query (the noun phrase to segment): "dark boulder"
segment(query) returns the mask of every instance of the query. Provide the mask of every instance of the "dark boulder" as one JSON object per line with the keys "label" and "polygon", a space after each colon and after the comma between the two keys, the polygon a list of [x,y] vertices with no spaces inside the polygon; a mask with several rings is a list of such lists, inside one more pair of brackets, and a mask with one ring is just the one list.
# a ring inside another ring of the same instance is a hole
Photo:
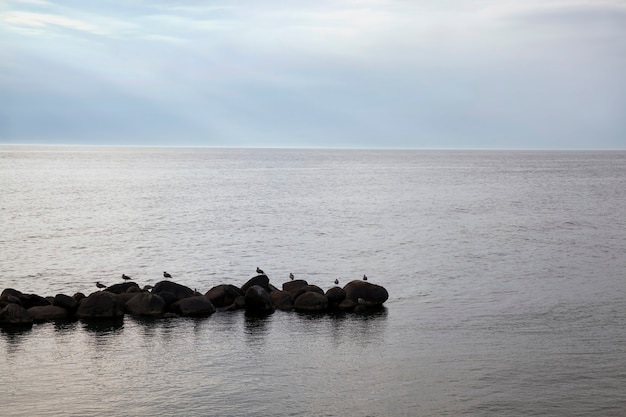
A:
{"label": "dark boulder", "polygon": [[247,312],[258,313],[264,313],[273,311],[273,304],[269,294],[263,287],[257,285],[253,285],[246,291],[245,298],[245,308]]}
{"label": "dark boulder", "polygon": [[120,298],[122,298],[125,304],[131,300],[140,293],[130,292],[123,292],[125,293],[117,294]]}
{"label": "dark boulder", "polygon": [[328,299],[329,304],[328,305],[328,309],[334,309],[338,308],[339,304],[346,298],[346,293],[342,288],[338,287],[333,287],[328,290],[325,295]]}
{"label": "dark boulder", "polygon": [[241,309],[245,307],[245,296],[240,296],[236,298],[235,298],[234,302],[230,305],[224,308],[224,311],[233,311]]}
{"label": "dark boulder", "polygon": [[272,290],[269,284],[269,278],[265,275],[259,275],[252,278],[241,287],[242,294],[246,294],[249,288],[253,286],[259,286],[263,288],[268,293],[272,291]]}
{"label": "dark boulder", "polygon": [[75,298],[62,294],[58,294],[54,297],[53,306],[60,307],[66,309],[69,313],[74,314],[78,306],[78,302]]}
{"label": "dark boulder", "polygon": [[29,312],[23,307],[17,304],[11,303],[4,307],[0,312],[0,325],[27,326],[31,326],[33,322],[33,319]]}
{"label": "dark boulder", "polygon": [[58,306],[50,305],[45,306],[38,306],[32,307],[27,310],[32,317],[34,322],[37,323],[58,320],[67,320],[69,315],[68,311],[64,308]]}
{"label": "dark boulder", "polygon": [[[173,294],[176,300],[180,300],[186,298],[191,297],[195,295],[194,291],[190,288],[181,284],[171,281],[165,280],[156,284],[152,290],[152,293],[159,295],[162,293],[167,292]],[[164,299],[166,298],[162,296]]]}
{"label": "dark boulder", "polygon": [[374,307],[381,306],[388,298],[388,291],[383,287],[366,281],[358,280],[354,280],[345,285],[343,289],[346,293],[346,298],[363,305],[367,307]]}
{"label": "dark boulder", "polygon": [[346,298],[338,304],[338,308],[343,311],[350,311],[354,310],[357,305],[358,305],[357,302]]}
{"label": "dark boulder", "polygon": [[303,312],[322,312],[326,310],[328,306],[328,300],[326,296],[322,293],[314,292],[310,291],[304,293],[297,298],[294,303],[294,307],[296,311]]}
{"label": "dark boulder", "polygon": [[25,295],[21,292],[17,290],[10,288],[5,288],[0,295],[0,301],[6,301],[12,303],[19,303],[20,301]]}
{"label": "dark boulder", "polygon": [[147,292],[136,293],[130,300],[125,303],[125,309],[129,314],[141,316],[159,317],[165,312],[166,303],[161,296]]}
{"label": "dark boulder", "polygon": [[287,292],[291,293],[292,297],[302,288],[308,285],[308,281],[299,279],[297,280],[288,281],[282,284],[282,289]]}
{"label": "dark boulder", "polygon": [[106,291],[100,291],[91,294],[80,302],[77,312],[77,317],[84,319],[111,319],[124,317],[124,300],[119,295]]}
{"label": "dark boulder", "polygon": [[292,295],[294,300],[296,300],[303,294],[309,292],[313,292],[324,295],[324,290],[321,288],[315,285],[307,285],[302,287]]}
{"label": "dark boulder", "polygon": [[270,293],[270,297],[275,307],[283,311],[288,311],[293,310],[294,306],[294,302],[290,292],[286,291],[277,290]]}
{"label": "dark boulder", "polygon": [[225,308],[230,306],[234,303],[236,298],[245,295],[238,287],[228,284],[221,284],[214,287],[207,291],[205,295],[211,302],[216,308]]}
{"label": "dark boulder", "polygon": [[32,307],[39,306],[47,306],[51,305],[49,301],[45,298],[36,294],[26,294],[21,299],[21,304],[24,308],[28,309]]}
{"label": "dark boulder", "polygon": [[79,302],[87,297],[86,296],[85,294],[81,292],[77,292],[71,297],[73,298],[78,302]]}
{"label": "dark boulder", "polygon": [[184,316],[207,316],[216,312],[216,310],[214,306],[208,298],[202,295],[185,298],[178,301],[172,305],[172,309]]}
{"label": "dark boulder", "polygon": [[120,283],[112,285],[106,288],[105,290],[111,292],[115,294],[121,294],[126,292],[130,289],[135,287],[139,290],[140,290],[139,285],[134,282],[122,282],[124,283]]}
{"label": "dark boulder", "polygon": [[167,291],[163,291],[155,295],[159,295],[164,300],[166,307],[166,309],[169,309],[171,305],[178,301],[178,300],[175,294],[171,292]]}

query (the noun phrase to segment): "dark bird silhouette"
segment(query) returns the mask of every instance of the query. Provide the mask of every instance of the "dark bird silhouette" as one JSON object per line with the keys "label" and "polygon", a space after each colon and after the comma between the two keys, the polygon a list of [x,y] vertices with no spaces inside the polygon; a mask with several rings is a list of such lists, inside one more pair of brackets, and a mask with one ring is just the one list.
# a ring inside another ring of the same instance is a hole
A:
{"label": "dark bird silhouette", "polygon": [[338,279],[335,279],[334,283],[336,284],[334,285],[338,285],[339,283]]}
{"label": "dark bird silhouette", "polygon": [[256,273],[260,275],[265,275],[264,271],[262,270],[258,267],[256,269]]}
{"label": "dark bird silhouette", "polygon": [[124,274],[122,274],[122,279],[124,280],[128,280],[132,279],[131,277]]}
{"label": "dark bird silhouette", "polygon": [[369,279],[367,277],[364,273],[363,278],[363,280],[366,281]]}
{"label": "dark bird silhouette", "polygon": [[103,289],[106,288],[106,285],[102,284],[99,281],[97,282],[96,283],[97,288]]}
{"label": "dark bird silhouette", "polygon": [[291,280],[294,280],[294,276],[292,272],[291,274],[290,272],[289,277]]}
{"label": "dark bird silhouette", "polygon": [[163,277],[166,278],[172,278],[172,276],[168,273],[164,271],[163,273]]}

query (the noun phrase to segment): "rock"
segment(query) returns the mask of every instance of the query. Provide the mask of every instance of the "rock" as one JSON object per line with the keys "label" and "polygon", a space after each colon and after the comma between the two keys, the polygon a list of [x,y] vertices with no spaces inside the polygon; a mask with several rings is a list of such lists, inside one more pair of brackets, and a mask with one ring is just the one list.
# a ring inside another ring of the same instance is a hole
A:
{"label": "rock", "polygon": [[47,299],[36,294],[26,294],[21,299],[21,304],[24,308],[28,309],[32,307],[39,306],[47,306],[51,305]]}
{"label": "rock", "polygon": [[53,306],[57,306],[65,309],[71,314],[75,313],[75,312],[78,307],[78,302],[75,298],[62,294],[58,294],[54,297]]}
{"label": "rock", "polygon": [[127,292],[130,288],[134,288],[135,287],[139,290],[140,290],[138,285],[134,282],[122,282],[124,283],[120,283],[112,285],[106,288],[105,290],[111,292],[115,294],[121,294]]}
{"label": "rock", "polygon": [[202,295],[196,296],[182,299],[173,304],[172,307],[173,310],[179,312],[183,316],[206,316],[214,313],[216,310],[214,306],[208,298]]}
{"label": "rock", "polygon": [[275,307],[283,311],[288,311],[293,310],[294,306],[294,302],[290,292],[286,291],[277,290],[270,293],[270,297]]}
{"label": "rock", "polygon": [[347,298],[338,304],[338,308],[343,311],[352,311],[358,305],[357,302]]}
{"label": "rock", "polygon": [[32,325],[33,319],[29,312],[23,307],[17,304],[11,303],[4,307],[0,312],[0,325],[30,326]]}
{"label": "rock", "polygon": [[[363,305],[367,307],[372,307],[381,306],[388,298],[388,291],[383,287],[366,281],[358,280],[354,280],[345,285],[343,289],[346,293],[346,298]],[[358,302],[360,298],[362,301]]]}
{"label": "rock", "polygon": [[328,305],[328,309],[334,309],[338,308],[339,304],[346,298],[346,293],[342,288],[338,287],[333,287],[328,290],[325,295],[328,299],[329,304]]}
{"label": "rock", "polygon": [[65,320],[69,317],[68,311],[64,308],[58,306],[50,305],[45,306],[38,306],[32,307],[28,309],[28,313],[32,316],[34,322],[37,323],[58,320]]}
{"label": "rock", "polygon": [[173,294],[176,300],[180,300],[186,298],[194,296],[194,291],[190,288],[172,281],[165,280],[156,284],[152,290],[153,294],[161,295],[167,303],[167,299],[161,293],[167,292]]}
{"label": "rock", "polygon": [[85,294],[81,292],[77,292],[71,297],[73,298],[78,302],[79,302],[87,297],[86,296]]}
{"label": "rock", "polygon": [[252,278],[241,287],[242,294],[246,294],[249,288],[253,286],[259,286],[263,288],[267,293],[271,292],[271,289],[269,285],[269,278],[265,275],[259,275]]}
{"label": "rock", "polygon": [[305,312],[322,312],[326,310],[328,306],[328,299],[323,293],[321,294],[317,292],[310,291],[302,294],[297,298],[294,303],[294,307],[296,311]]}
{"label": "rock", "polygon": [[108,291],[99,291],[94,293],[93,293],[80,302],[77,312],[77,317],[84,319],[111,319],[124,317],[124,299],[118,295]]}
{"label": "rock", "polygon": [[134,315],[155,317],[160,316],[165,312],[166,304],[161,296],[147,292],[137,293],[137,294],[125,303],[125,309],[128,313]]}
{"label": "rock", "polygon": [[167,291],[163,291],[155,295],[158,295],[162,297],[165,302],[166,305],[166,309],[169,309],[171,305],[178,301],[178,300],[175,294]]}
{"label": "rock", "polygon": [[294,300],[295,300],[303,294],[307,292],[313,292],[324,295],[324,293],[323,289],[315,285],[307,285],[302,287],[292,295]]}
{"label": "rock", "polygon": [[130,292],[123,292],[125,293],[117,294],[120,298],[122,298],[124,302],[124,304],[125,304],[131,300],[140,293]]}
{"label": "rock", "polygon": [[207,291],[205,295],[211,302],[216,308],[225,308],[230,306],[234,303],[236,298],[245,295],[238,287],[228,284],[221,284],[214,287]]}
{"label": "rock", "polygon": [[240,296],[236,298],[235,298],[234,302],[231,305],[224,308],[224,311],[233,311],[244,308],[245,306],[245,296]]}
{"label": "rock", "polygon": [[273,311],[273,304],[269,294],[264,288],[258,285],[254,285],[249,287],[245,294],[245,308],[247,312],[258,313],[264,313]]}
{"label": "rock", "polygon": [[137,284],[136,286],[132,286],[127,289],[126,292],[127,293],[138,293],[143,291]]}
{"label": "rock", "polygon": [[299,279],[297,280],[288,281],[282,284],[283,291],[287,291],[291,293],[292,297],[302,288],[308,285],[308,281]]}
{"label": "rock", "polygon": [[3,290],[3,291],[0,295],[0,301],[8,301],[13,303],[16,301],[9,301],[9,297],[13,297],[12,300],[18,300],[18,303],[24,295],[23,293],[17,290],[11,288],[7,288]]}

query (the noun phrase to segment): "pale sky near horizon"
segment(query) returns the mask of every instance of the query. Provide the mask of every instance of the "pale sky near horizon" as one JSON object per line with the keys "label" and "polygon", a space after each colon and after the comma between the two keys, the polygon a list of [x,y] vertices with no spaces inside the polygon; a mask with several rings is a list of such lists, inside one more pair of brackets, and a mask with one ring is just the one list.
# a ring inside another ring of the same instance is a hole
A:
{"label": "pale sky near horizon", "polygon": [[296,147],[564,149],[626,149],[626,0],[429,0],[211,1],[101,1],[0,0],[0,143]]}

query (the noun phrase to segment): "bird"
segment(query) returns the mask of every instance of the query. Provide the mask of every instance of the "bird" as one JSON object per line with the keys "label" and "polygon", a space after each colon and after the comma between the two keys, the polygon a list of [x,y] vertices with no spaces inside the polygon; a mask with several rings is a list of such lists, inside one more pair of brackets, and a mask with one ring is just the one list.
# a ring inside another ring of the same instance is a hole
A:
{"label": "bird", "polygon": [[364,273],[363,278],[363,280],[366,281],[369,279],[367,277]]}
{"label": "bird", "polygon": [[96,283],[97,288],[103,289],[106,288],[106,285],[102,284],[99,281],[97,282]]}
{"label": "bird", "polygon": [[132,279],[131,277],[124,274],[122,274],[122,279],[124,280],[128,280]]}
{"label": "bird", "polygon": [[336,284],[334,285],[338,285],[339,283],[338,279],[335,279],[334,283]]}
{"label": "bird", "polygon": [[149,291],[153,289],[154,287],[151,285],[145,285],[143,289],[146,291]]}
{"label": "bird", "polygon": [[265,274],[263,270],[261,270],[258,266],[256,269],[256,273],[260,275],[264,275]]}
{"label": "bird", "polygon": [[289,276],[290,280],[294,280],[294,276],[293,273],[290,273]]}
{"label": "bird", "polygon": [[165,271],[163,273],[163,277],[166,278],[172,278],[172,276],[168,273]]}

